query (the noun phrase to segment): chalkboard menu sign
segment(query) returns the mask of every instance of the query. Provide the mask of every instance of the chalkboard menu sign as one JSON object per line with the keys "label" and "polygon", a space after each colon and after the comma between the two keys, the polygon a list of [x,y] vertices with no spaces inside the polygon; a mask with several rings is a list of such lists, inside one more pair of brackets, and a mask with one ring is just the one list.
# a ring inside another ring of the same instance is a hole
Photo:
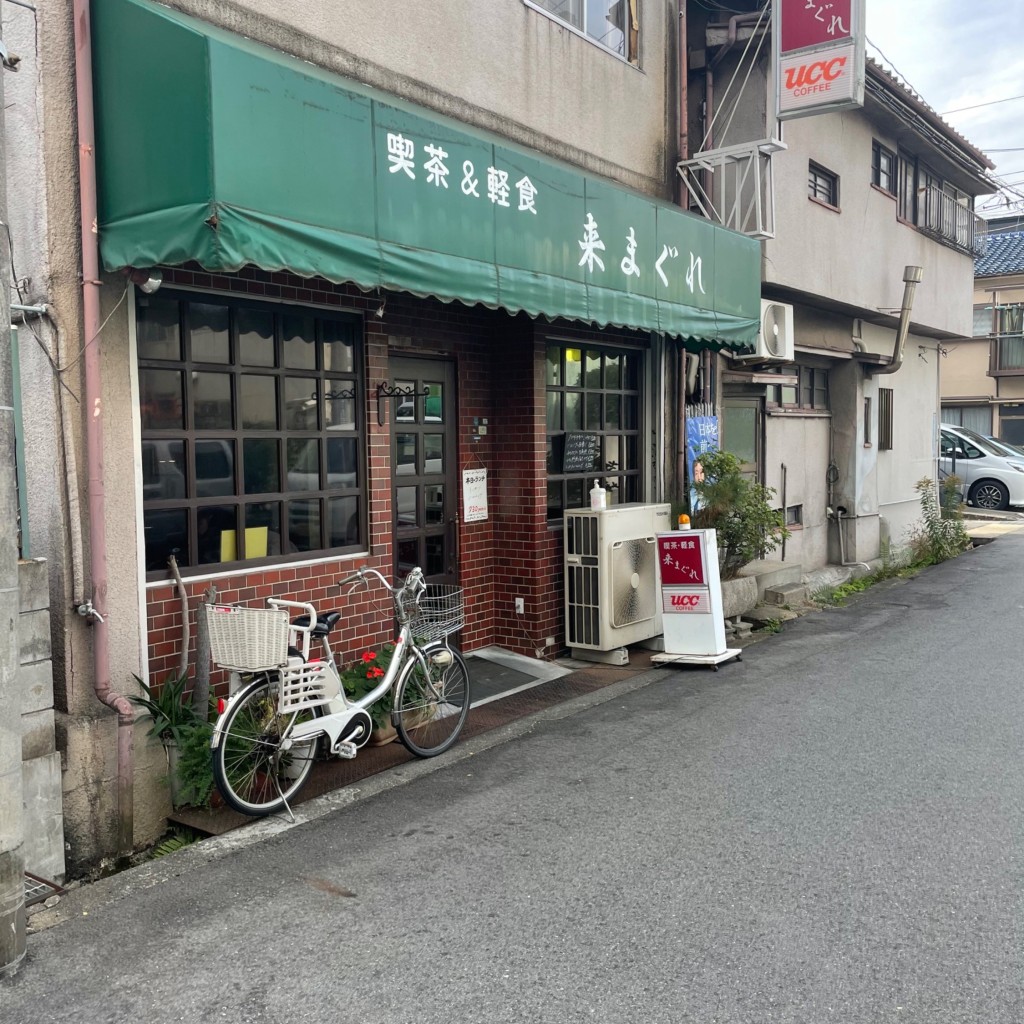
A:
{"label": "chalkboard menu sign", "polygon": [[597,462],[600,452],[600,435],[595,433],[577,432],[568,432],[565,436],[564,442],[563,473],[571,473],[588,472],[597,468]]}

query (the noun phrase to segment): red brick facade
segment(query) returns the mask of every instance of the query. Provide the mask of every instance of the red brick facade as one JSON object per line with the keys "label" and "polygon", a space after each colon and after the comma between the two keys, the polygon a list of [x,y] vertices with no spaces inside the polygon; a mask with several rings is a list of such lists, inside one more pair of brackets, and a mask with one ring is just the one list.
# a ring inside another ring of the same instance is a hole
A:
{"label": "red brick facade", "polygon": [[[465,589],[466,624],[460,639],[466,651],[494,644],[529,656],[558,654],[564,647],[561,533],[546,522],[545,338],[555,330],[526,316],[387,292],[382,318],[375,315],[386,295],[362,292],[354,287],[247,268],[236,275],[213,275],[194,270],[167,269],[167,284],[354,310],[364,315],[369,494],[369,553],[223,573],[185,581],[193,620],[190,647],[195,643],[194,610],[212,581],[221,601],[261,605],[268,596],[313,603],[321,610],[341,609],[344,614],[335,635],[341,660],[350,660],[365,648],[390,640],[391,606],[383,590],[339,596],[337,580],[361,565],[376,568],[390,579],[393,569],[389,422],[377,425],[376,386],[389,378],[389,356],[418,354],[455,362],[459,419],[457,443],[459,471],[484,465],[488,472],[489,517],[483,522],[460,523],[458,539],[460,583]],[[151,678],[161,679],[177,670],[183,636],[180,600],[170,582],[147,586],[148,636]],[[646,339],[634,333],[590,330],[558,324],[557,337],[636,346]],[[523,597],[527,614],[516,616],[514,598]],[[474,431],[486,418],[486,434]]]}

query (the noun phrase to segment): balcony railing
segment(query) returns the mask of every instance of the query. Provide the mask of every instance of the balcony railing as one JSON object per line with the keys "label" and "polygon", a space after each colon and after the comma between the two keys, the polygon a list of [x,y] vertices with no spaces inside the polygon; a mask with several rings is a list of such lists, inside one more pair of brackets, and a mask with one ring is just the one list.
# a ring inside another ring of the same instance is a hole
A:
{"label": "balcony railing", "polygon": [[936,186],[928,186],[919,194],[918,215],[918,229],[955,250],[972,256],[980,255],[983,250],[985,222],[968,207]]}

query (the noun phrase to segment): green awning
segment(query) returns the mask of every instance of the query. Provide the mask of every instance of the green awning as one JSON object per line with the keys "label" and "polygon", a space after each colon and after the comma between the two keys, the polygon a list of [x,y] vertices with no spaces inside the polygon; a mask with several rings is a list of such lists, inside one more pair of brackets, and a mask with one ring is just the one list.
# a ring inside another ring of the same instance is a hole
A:
{"label": "green awning", "polygon": [[101,256],[107,270],[196,262],[211,271],[236,271],[247,264],[342,282],[530,313],[661,332],[718,347],[753,347],[759,323],[760,245],[752,239],[468,127],[146,0],[92,0]]}

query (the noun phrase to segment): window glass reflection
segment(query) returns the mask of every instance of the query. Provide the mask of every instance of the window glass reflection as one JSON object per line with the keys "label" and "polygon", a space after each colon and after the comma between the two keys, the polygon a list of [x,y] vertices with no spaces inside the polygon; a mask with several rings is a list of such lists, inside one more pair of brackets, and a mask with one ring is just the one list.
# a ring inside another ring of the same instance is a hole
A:
{"label": "window glass reflection", "polygon": [[182,429],[184,425],[183,379],[181,371],[150,369],[140,369],[140,407],[142,429]]}
{"label": "window glass reflection", "polygon": [[289,430],[316,430],[318,426],[318,413],[317,380],[309,377],[286,377],[285,382],[285,428]]}
{"label": "window glass reflection", "polygon": [[290,543],[294,551],[308,551],[321,548],[320,531],[320,499],[299,499],[288,502],[288,534]]}
{"label": "window glass reflection", "polygon": [[277,438],[245,438],[243,442],[244,472],[244,488],[246,494],[274,493],[281,491],[278,443]]}
{"label": "window glass reflection", "polygon": [[281,316],[282,327],[283,363],[287,369],[316,369],[315,321],[312,317],[290,314]]}
{"label": "window glass reflection", "polygon": [[160,500],[186,497],[186,469],[183,440],[144,439],[141,446],[143,486],[143,500]]}
{"label": "window glass reflection", "polygon": [[196,429],[231,429],[232,425],[231,378],[229,374],[201,372],[193,371],[192,378],[193,410],[194,424]]}
{"label": "window glass reflection", "polygon": [[235,494],[235,442],[231,440],[217,440],[201,439],[194,442],[196,491],[197,497],[223,496]]}
{"label": "window glass reflection", "polygon": [[274,324],[273,315],[268,311],[244,307],[237,310],[236,315],[240,363],[248,366],[271,367],[275,366],[274,351]]}
{"label": "window glass reflection", "polygon": [[396,488],[396,502],[395,519],[399,526],[418,526],[417,505],[417,494],[418,488],[414,486],[405,486]]}
{"label": "window glass reflection", "polygon": [[143,518],[145,545],[146,572],[167,572],[169,555],[174,554],[178,565],[182,567],[191,565],[189,553],[188,530],[188,513],[186,509],[152,509],[144,512]]}
{"label": "window glass reflection", "polygon": [[145,296],[139,296],[136,301],[137,311],[137,325],[136,338],[138,358],[144,360],[178,360],[182,359],[180,331],[180,312],[179,303],[175,300]]}
{"label": "window glass reflection", "polygon": [[191,345],[192,361],[225,364],[230,363],[229,328],[229,312],[227,306],[198,303],[190,303],[188,307],[191,331]]}
{"label": "window glass reflection", "polygon": [[276,376],[244,374],[240,378],[241,427],[248,429],[261,430],[272,430],[277,428],[277,403]]}

